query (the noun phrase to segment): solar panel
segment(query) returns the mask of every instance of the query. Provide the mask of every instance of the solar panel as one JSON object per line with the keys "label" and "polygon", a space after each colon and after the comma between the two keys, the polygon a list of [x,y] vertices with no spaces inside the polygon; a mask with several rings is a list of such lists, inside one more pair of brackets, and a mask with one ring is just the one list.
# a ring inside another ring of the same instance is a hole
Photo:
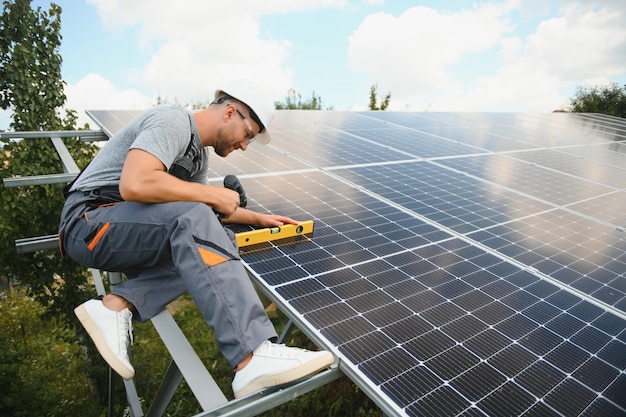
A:
{"label": "solar panel", "polygon": [[106,110],[88,110],[87,113],[90,118],[110,137],[116,133],[141,113],[141,110],[110,111]]}
{"label": "solar panel", "polygon": [[216,180],[228,174],[240,174],[252,209],[283,214],[302,220],[315,219],[314,235],[242,248],[242,257],[256,282],[287,312],[312,339],[341,358],[340,368],[389,415],[626,415],[626,204],[626,121],[601,115],[555,114],[278,111],[272,126],[273,140],[269,146],[251,146],[245,153],[224,159],[213,156],[210,162]]}

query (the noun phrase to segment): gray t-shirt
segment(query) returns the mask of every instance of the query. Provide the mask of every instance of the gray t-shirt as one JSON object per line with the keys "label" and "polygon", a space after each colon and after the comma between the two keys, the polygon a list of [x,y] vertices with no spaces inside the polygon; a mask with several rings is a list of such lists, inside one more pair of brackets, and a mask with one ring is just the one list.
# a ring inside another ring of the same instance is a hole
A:
{"label": "gray t-shirt", "polygon": [[208,150],[201,144],[194,117],[189,111],[173,105],[159,105],[145,111],[117,133],[106,143],[72,186],[71,191],[77,190],[88,191],[99,188],[119,185],[121,173],[126,157],[130,149],[141,149],[153,155],[163,163],[168,171],[174,163],[184,157],[196,159],[195,166],[191,173],[189,181],[208,183]]}

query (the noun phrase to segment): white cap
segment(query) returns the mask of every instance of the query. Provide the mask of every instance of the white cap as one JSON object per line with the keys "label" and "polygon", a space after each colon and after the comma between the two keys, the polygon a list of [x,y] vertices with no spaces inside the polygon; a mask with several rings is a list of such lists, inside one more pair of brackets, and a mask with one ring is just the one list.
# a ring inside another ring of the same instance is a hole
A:
{"label": "white cap", "polygon": [[[215,99],[220,96],[227,95],[240,101],[246,104],[251,110],[251,117],[255,123],[261,122],[264,130],[255,136],[255,141],[264,144],[270,143],[271,137],[268,129],[273,119],[275,108],[274,103],[270,95],[263,92],[261,88],[257,87],[244,87],[242,83],[237,83],[227,87],[215,90]],[[255,114],[258,120],[255,120]]]}

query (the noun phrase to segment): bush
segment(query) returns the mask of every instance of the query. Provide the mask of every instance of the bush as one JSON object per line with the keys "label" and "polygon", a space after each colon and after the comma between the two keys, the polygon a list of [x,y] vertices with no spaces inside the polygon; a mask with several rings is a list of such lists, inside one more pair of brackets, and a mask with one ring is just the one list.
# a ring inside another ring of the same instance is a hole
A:
{"label": "bush", "polygon": [[76,339],[74,332],[64,327],[59,319],[41,320],[47,310],[31,298],[5,294],[1,294],[0,311],[0,327],[2,335],[0,339],[0,382],[3,388],[3,394],[0,403],[0,415],[17,417],[24,416],[94,416],[98,415],[93,403],[93,394],[89,380],[85,371],[86,365],[82,349]]}
{"label": "bush", "polygon": [[626,118],[626,85],[622,86],[614,82],[604,86],[581,86],[577,88],[575,95],[571,100],[571,112],[597,113]]}
{"label": "bush", "polygon": [[[80,346],[75,331],[60,324],[68,321],[61,317],[46,319],[46,308],[30,297],[0,294],[0,328],[3,336],[0,340],[0,384],[3,388],[3,395],[0,399],[0,416],[97,417],[106,415],[107,390],[107,368],[90,341],[86,339],[84,348]],[[380,417],[381,413],[374,403],[348,379],[343,377],[260,415],[266,417],[288,416],[292,417],[319,416]],[[232,370],[218,348],[214,336],[190,297],[185,295],[170,306],[176,321],[226,397],[231,399]],[[137,390],[146,411],[156,392],[171,359],[151,322],[134,324],[133,364],[136,371]],[[183,380],[164,414],[170,417],[189,417],[202,411],[191,391]],[[126,400],[122,379],[115,375],[114,415],[124,415]],[[312,349],[316,348],[302,332],[295,329],[286,343]],[[287,322],[287,318],[280,313],[278,318],[272,319],[279,333]],[[88,351],[95,356],[92,362],[85,359]]]}

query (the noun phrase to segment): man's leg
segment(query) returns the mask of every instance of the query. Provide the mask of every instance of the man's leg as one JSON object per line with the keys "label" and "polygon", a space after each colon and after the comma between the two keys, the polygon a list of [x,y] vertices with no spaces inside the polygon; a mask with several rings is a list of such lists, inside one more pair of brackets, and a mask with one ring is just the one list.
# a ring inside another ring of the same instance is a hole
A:
{"label": "man's leg", "polygon": [[91,210],[70,230],[65,233],[66,251],[76,260],[89,266],[114,271],[124,271],[130,279],[117,287],[112,293],[122,297],[132,304],[139,320],[144,321],[159,313],[170,302],[187,290],[198,306],[204,317],[215,333],[223,353],[234,367],[264,340],[276,337],[276,333],[240,260],[234,238],[227,233],[211,209],[207,205],[196,203],[143,204],[124,202],[113,206]]}
{"label": "man's leg", "polygon": [[[91,262],[103,269],[127,271],[132,278],[116,288],[114,294],[122,297],[133,304],[140,319],[145,320],[155,315],[180,294],[183,288],[187,289],[216,335],[221,350],[234,368],[249,359],[250,353],[254,351],[255,357],[236,377],[233,386],[236,396],[241,396],[265,387],[293,381],[332,364],[332,355],[327,352],[312,352],[269,344],[267,340],[277,336],[240,261],[234,239],[227,234],[210,208],[203,204],[187,203],[168,203],[151,205],[132,203],[122,203],[109,208],[93,210],[88,231],[72,230],[69,234],[75,237],[83,236],[81,245],[87,247],[76,250]],[[68,253],[72,254],[75,248],[70,246]]]}

